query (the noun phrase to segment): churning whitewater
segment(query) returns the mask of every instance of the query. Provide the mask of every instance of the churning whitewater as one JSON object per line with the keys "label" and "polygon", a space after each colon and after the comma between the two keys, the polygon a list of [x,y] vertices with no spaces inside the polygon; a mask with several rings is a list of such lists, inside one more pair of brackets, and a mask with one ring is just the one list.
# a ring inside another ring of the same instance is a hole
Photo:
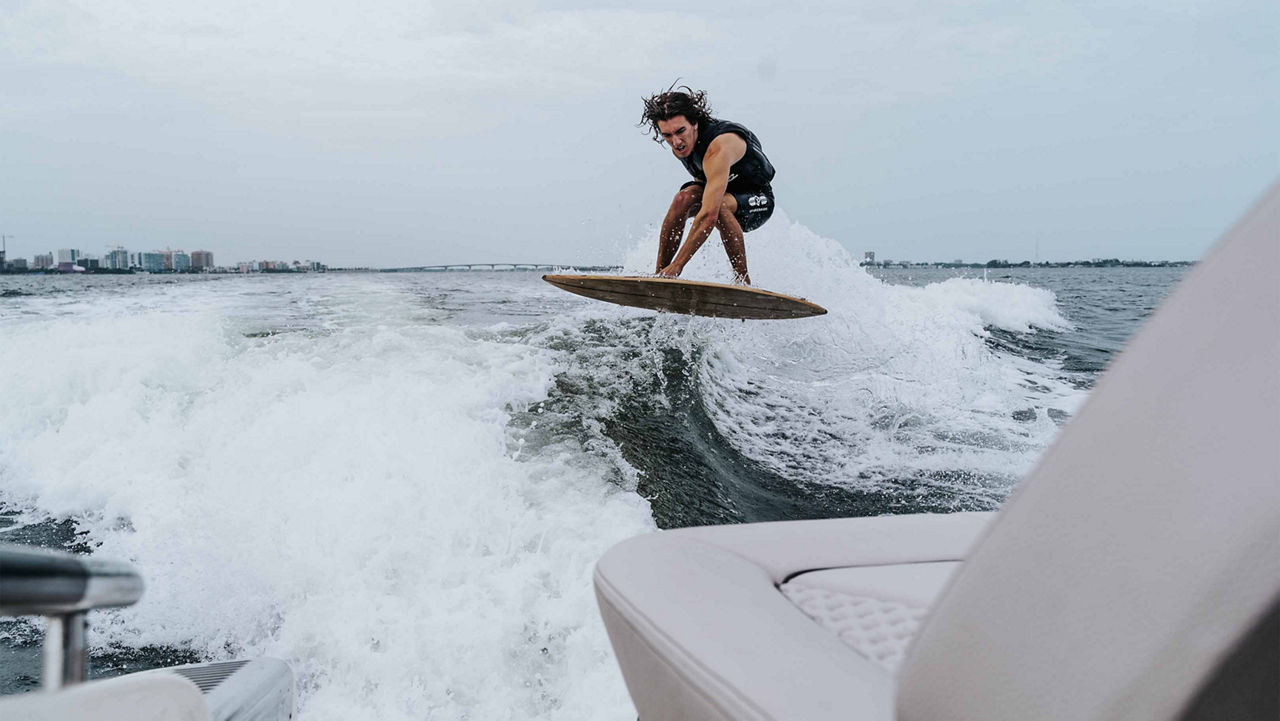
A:
{"label": "churning whitewater", "polygon": [[[0,304],[0,372],[7,380],[0,412],[0,504],[22,526],[72,519],[95,554],[133,562],[148,582],[144,600],[132,609],[94,614],[93,640],[97,649],[178,648],[213,660],[264,653],[289,660],[297,675],[304,719],[598,719],[634,715],[595,608],[590,579],[594,562],[613,542],[658,528],[701,523],[997,507],[1084,398],[1086,384],[1053,354],[1025,352],[1027,337],[1070,328],[1049,291],[1025,285],[958,278],[920,287],[887,284],[866,273],[838,243],[818,236],[780,215],[748,239],[752,278],[761,287],[805,296],[829,308],[829,316],[798,321],[748,322],[654,315],[563,294],[529,273],[346,274],[242,277],[36,277],[9,281]],[[723,252],[708,246],[685,272],[686,277],[728,281]],[[652,239],[645,239],[623,260],[626,272],[651,271]]]}

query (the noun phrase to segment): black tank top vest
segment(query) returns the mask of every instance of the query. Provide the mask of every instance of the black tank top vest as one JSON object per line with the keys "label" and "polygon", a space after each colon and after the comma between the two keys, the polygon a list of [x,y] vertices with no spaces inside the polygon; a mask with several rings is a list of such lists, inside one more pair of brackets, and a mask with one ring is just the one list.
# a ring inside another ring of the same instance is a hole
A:
{"label": "black tank top vest", "polygon": [[703,160],[710,143],[717,137],[725,133],[734,133],[745,139],[747,146],[746,155],[730,167],[728,190],[734,192],[770,189],[770,184],[775,174],[775,169],[764,154],[760,142],[754,133],[738,123],[712,118],[699,125],[697,141],[690,156],[679,160],[696,180],[706,182],[703,166]]}

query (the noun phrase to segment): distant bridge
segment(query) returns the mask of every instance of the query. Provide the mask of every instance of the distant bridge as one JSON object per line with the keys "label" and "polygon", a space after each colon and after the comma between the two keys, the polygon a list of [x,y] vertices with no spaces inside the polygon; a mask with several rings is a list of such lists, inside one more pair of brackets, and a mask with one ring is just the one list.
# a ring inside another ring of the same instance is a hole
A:
{"label": "distant bridge", "polygon": [[435,265],[382,269],[381,272],[448,272],[484,270],[495,271],[550,271],[560,269],[582,271],[605,271],[617,269],[621,266],[586,266],[567,264],[509,263],[462,263],[458,264]]}

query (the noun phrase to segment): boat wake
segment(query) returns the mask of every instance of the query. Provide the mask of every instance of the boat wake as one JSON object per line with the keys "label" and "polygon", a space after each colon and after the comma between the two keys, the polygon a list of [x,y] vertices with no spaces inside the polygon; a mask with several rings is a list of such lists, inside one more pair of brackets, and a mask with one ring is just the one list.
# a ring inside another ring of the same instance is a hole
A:
{"label": "boat wake", "polygon": [[[990,509],[998,506],[1083,399],[1081,376],[1062,369],[1060,353],[1045,349],[1041,337],[1069,328],[1049,291],[1023,285],[958,278],[923,287],[895,286],[873,278],[841,246],[781,217],[751,236],[752,276],[761,287],[806,296],[831,308],[826,317],[793,321],[740,323],[711,319],[637,313],[600,304],[578,304],[579,312],[548,323],[534,342],[545,347],[567,349],[577,362],[561,375],[544,406],[575,409],[566,417],[597,434],[594,442],[623,460],[639,491],[651,501],[659,526],[912,512]],[[708,247],[687,268],[688,277],[728,282],[730,269],[718,248]],[[648,271],[651,243],[638,243],[623,272]]]}
{"label": "boat wake", "polygon": [[[21,522],[0,538],[80,548],[135,564],[149,585],[141,604],[94,617],[97,664],[161,648],[208,660],[265,654],[290,660],[299,680],[300,709],[304,718],[598,718],[631,713],[589,590],[593,563],[611,544],[657,526],[995,507],[1086,393],[1052,353],[1026,351],[1043,332],[1067,327],[1050,292],[1020,285],[957,279],[921,288],[886,285],[865,273],[841,247],[778,215],[749,239],[753,278],[761,287],[809,297],[831,311],[818,319],[747,322],[659,315],[592,302],[555,290],[528,273],[350,275],[132,284],[20,298],[0,310],[0,366],[7,376],[0,416],[0,506]],[[728,263],[709,247],[685,271],[690,277],[727,282]],[[627,272],[649,271],[651,242],[632,251]]]}

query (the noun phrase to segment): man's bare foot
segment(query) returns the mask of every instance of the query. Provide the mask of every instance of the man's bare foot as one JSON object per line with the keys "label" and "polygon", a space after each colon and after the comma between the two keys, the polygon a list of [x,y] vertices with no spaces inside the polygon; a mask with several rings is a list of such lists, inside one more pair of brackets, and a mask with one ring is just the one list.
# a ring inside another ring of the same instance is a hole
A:
{"label": "man's bare foot", "polygon": [[750,286],[751,282],[750,278],[748,273],[748,275],[735,275],[734,281],[736,285],[737,284]]}
{"label": "man's bare foot", "polygon": [[669,265],[657,271],[656,275],[660,277],[675,278],[679,276],[682,269],[675,269],[674,266]]}

